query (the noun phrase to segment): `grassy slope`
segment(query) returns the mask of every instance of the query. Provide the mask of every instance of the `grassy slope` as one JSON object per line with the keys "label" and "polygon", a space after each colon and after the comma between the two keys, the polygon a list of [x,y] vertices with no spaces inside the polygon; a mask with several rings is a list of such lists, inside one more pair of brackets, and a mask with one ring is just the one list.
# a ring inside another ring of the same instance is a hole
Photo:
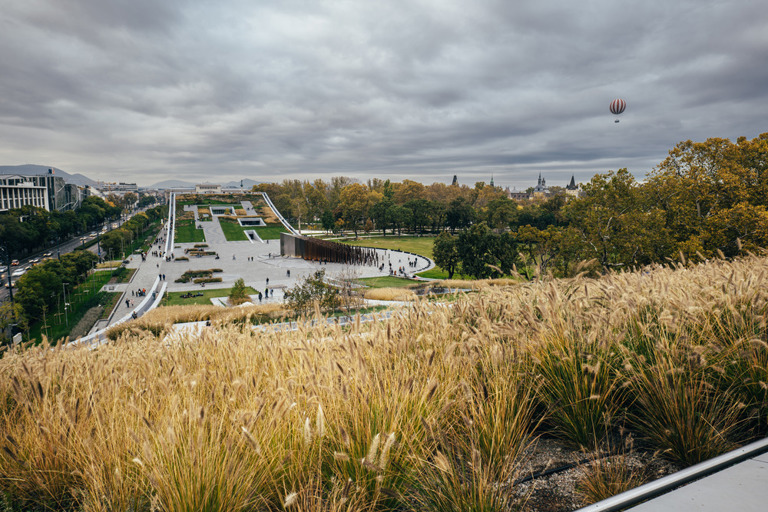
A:
{"label": "grassy slope", "polygon": [[359,283],[372,288],[398,288],[412,286],[415,281],[407,279],[390,276],[381,276],[383,277],[361,278],[355,281]]}
{"label": "grassy slope", "polygon": [[197,230],[194,220],[185,219],[183,220],[179,219],[176,222],[174,243],[181,243],[205,242],[204,230]]}
{"label": "grassy slope", "polygon": [[228,241],[244,241],[249,238],[245,235],[243,227],[238,224],[237,222],[230,219],[223,218],[219,218],[220,225],[225,236]]}
{"label": "grassy slope", "polygon": [[248,240],[248,236],[244,233],[247,230],[254,230],[264,240],[268,240],[279,239],[282,232],[286,232],[286,229],[281,225],[268,225],[264,227],[241,226],[235,221],[228,219],[221,218],[220,223],[223,231],[228,241]]}
{"label": "grassy slope", "polygon": [[64,316],[64,308],[61,304],[57,310],[49,311],[46,315],[46,325],[44,329],[42,320],[30,326],[29,337],[24,339],[42,340],[41,334],[45,334],[50,340],[57,340],[68,336],[70,331],[90,308],[100,303],[104,304],[109,301],[110,293],[99,291],[111,278],[111,272],[100,271],[92,273],[85,282],[80,284],[73,290],[68,290],[67,297],[69,308]]}
{"label": "grassy slope", "polygon": [[253,228],[262,240],[269,240],[280,239],[280,233],[287,232],[287,231],[282,224],[279,225],[269,225],[262,227],[257,227]]}
{"label": "grassy slope", "polygon": [[[200,290],[196,290],[189,292],[169,292],[163,300],[163,306],[182,305],[188,305],[192,304],[207,305],[211,304],[210,299],[218,297],[228,297],[232,288],[223,288],[215,289],[201,288]],[[197,297],[185,298],[181,298],[181,295],[192,292],[194,294],[201,293],[204,295]],[[247,294],[253,295],[259,293],[251,287],[246,287]]]}
{"label": "grassy slope", "polygon": [[366,247],[372,247],[381,249],[400,250],[425,256],[431,259],[433,256],[434,237],[394,236],[383,236],[381,237],[361,238],[357,240],[344,240],[340,242],[351,245]]}
{"label": "grassy slope", "polygon": [[[394,250],[400,250],[424,256],[433,259],[433,249],[435,237],[393,236],[384,236],[380,237],[362,238],[356,240],[345,240],[340,242],[358,246]],[[416,274],[422,277],[436,279],[448,279],[448,272],[437,266],[432,269],[424,272]],[[461,279],[465,277],[458,274],[454,274],[454,279]]]}

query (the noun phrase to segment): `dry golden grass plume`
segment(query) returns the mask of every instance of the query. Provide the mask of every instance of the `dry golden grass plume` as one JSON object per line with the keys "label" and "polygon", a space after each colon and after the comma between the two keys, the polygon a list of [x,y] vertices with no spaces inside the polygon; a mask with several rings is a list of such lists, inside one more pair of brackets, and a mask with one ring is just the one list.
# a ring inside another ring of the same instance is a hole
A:
{"label": "dry golden grass plume", "polygon": [[[47,345],[7,351],[0,361],[0,489],[8,505],[21,510],[304,510],[382,511],[387,510],[504,509],[515,505],[510,487],[518,472],[525,447],[536,433],[544,431],[581,446],[623,427],[663,456],[684,465],[768,433],[768,333],[766,329],[768,259],[752,256],[733,262],[711,261],[697,265],[648,268],[638,272],[500,286],[489,283],[475,293],[457,296],[449,305],[417,301],[388,321],[342,325],[302,322],[295,331],[254,330],[241,321],[243,311],[203,306],[161,308],[124,327],[116,342],[90,349]],[[213,326],[170,343],[159,336],[173,324],[211,318]],[[275,306],[252,306],[245,315],[280,315]]]}
{"label": "dry golden grass plume", "polygon": [[376,288],[372,289],[368,289],[364,291],[364,298],[370,300],[397,301],[414,301],[418,298],[415,292],[406,288]]}

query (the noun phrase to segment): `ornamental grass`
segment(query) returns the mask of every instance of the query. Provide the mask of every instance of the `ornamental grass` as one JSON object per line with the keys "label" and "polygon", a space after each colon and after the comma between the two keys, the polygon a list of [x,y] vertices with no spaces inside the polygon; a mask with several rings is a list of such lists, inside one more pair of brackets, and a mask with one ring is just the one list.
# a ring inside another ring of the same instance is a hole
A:
{"label": "ornamental grass", "polygon": [[[768,259],[751,255],[738,260],[651,268],[590,279],[583,277],[483,288],[477,293],[460,295],[449,305],[418,301],[386,321],[341,326],[324,322],[300,323],[296,331],[253,330],[236,308],[225,309],[208,328],[166,340],[162,332],[175,322],[206,319],[212,308],[200,306],[167,307],[142,317],[145,326],[114,333],[114,341],[94,348],[51,345],[7,350],[0,361],[0,493],[11,510],[143,511],[160,510],[306,510],[385,511],[416,510],[505,510],[524,505],[514,493],[526,447],[536,436],[556,436],[577,447],[594,447],[602,437],[630,432],[646,450],[682,465],[690,465],[766,434],[768,343],[766,324]],[[629,479],[623,472],[610,481]]]}

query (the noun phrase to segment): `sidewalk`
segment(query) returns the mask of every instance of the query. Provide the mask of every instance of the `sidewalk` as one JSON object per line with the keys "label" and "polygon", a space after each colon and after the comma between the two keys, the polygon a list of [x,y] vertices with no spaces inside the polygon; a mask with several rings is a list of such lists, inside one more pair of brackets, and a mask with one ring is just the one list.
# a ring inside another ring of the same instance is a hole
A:
{"label": "sidewalk", "polygon": [[668,512],[690,510],[709,512],[736,510],[740,512],[755,512],[768,510],[768,454],[762,454],[653,499],[627,510],[634,512]]}
{"label": "sidewalk", "polygon": [[[109,319],[109,325],[110,325],[132,312],[135,308],[145,297],[139,296],[135,293],[140,289],[146,289],[149,294],[153,284],[158,277],[159,274],[163,273],[163,265],[170,265],[170,263],[165,262],[164,258],[152,256],[151,251],[157,249],[156,240],[154,244],[146,258],[146,261],[142,261],[140,255],[134,254],[130,263],[126,265],[129,268],[135,268],[137,269],[129,283],[123,285],[125,290],[118,304]],[[126,305],[126,301],[134,300],[134,306]],[[165,236],[165,229],[162,229],[158,236],[159,237]]]}

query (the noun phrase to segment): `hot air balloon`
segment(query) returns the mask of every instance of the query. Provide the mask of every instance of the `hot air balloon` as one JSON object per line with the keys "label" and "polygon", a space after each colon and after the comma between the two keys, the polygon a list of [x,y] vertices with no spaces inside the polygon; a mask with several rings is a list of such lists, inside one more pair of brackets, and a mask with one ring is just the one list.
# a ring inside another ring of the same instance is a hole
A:
{"label": "hot air balloon", "polygon": [[[616,99],[611,102],[610,106],[610,110],[614,115],[618,115],[625,111],[626,105],[626,101],[622,99]],[[615,123],[619,123],[619,119],[615,119]]]}

